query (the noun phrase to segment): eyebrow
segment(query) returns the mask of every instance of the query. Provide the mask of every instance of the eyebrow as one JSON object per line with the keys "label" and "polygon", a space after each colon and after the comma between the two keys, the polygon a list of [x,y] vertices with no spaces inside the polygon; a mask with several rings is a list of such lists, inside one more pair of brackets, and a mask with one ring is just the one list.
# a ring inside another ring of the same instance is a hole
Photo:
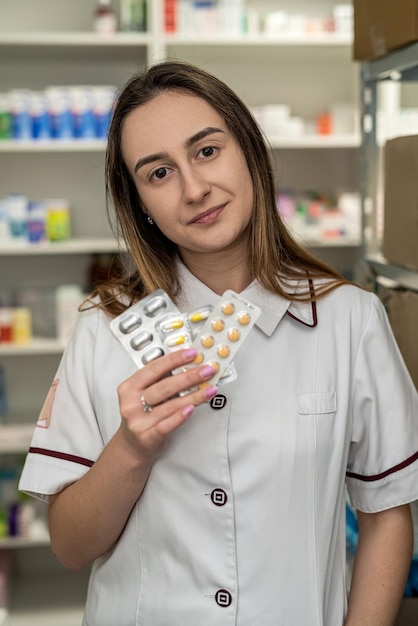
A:
{"label": "eyebrow", "polygon": [[[216,133],[225,133],[222,129],[215,127],[206,127],[196,133],[186,140],[185,144],[184,144],[186,148],[190,148],[194,144],[207,136]],[[139,159],[136,164],[134,170],[135,173],[143,166],[153,162],[161,159],[168,158],[168,152],[160,152],[148,155]]]}

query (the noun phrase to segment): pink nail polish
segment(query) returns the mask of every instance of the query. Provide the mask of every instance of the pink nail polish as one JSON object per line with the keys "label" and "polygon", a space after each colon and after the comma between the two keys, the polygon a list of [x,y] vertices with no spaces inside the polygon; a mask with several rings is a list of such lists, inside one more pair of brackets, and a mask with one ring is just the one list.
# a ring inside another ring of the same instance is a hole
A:
{"label": "pink nail polish", "polygon": [[217,394],[217,387],[213,386],[210,386],[204,390],[204,393],[205,397],[209,399],[213,397]]}
{"label": "pink nail polish", "polygon": [[184,350],[184,356],[185,360],[189,360],[194,359],[197,355],[197,350],[194,348],[188,348]]}
{"label": "pink nail polish", "polygon": [[185,416],[189,416],[194,410],[194,405],[188,405],[183,409],[182,414]]}
{"label": "pink nail polish", "polygon": [[205,365],[200,371],[200,376],[204,379],[209,378],[215,373],[215,369],[210,365]]}

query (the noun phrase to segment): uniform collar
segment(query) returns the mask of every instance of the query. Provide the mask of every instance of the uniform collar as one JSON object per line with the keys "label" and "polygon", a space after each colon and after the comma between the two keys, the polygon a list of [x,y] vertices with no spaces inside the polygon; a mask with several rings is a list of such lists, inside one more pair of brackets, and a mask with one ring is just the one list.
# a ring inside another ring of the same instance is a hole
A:
{"label": "uniform collar", "polygon": [[[292,319],[308,327],[313,327],[317,325],[317,316],[316,303],[307,303],[288,300],[270,292],[260,285],[258,281],[253,281],[246,289],[242,291],[242,295],[262,310],[256,324],[266,335],[271,336],[278,324],[286,314]],[[191,273],[182,262],[178,262],[178,273],[182,287],[182,291],[178,305],[181,311],[195,310],[205,304],[216,305],[220,297]],[[303,279],[294,283],[294,291],[305,288],[307,280]]]}

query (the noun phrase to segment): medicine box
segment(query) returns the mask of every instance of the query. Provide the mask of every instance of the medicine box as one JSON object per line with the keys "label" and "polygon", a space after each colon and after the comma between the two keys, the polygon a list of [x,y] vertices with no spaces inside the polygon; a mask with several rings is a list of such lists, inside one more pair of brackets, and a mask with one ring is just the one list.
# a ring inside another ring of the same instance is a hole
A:
{"label": "medicine box", "polygon": [[418,41],[418,0],[353,0],[354,10],[354,37],[353,56],[354,60],[369,60],[384,56],[391,51]]}
{"label": "medicine box", "polygon": [[384,279],[380,279],[377,285],[377,294],[385,306],[392,329],[399,348],[412,379],[418,391],[418,352],[416,348],[418,344],[418,293],[413,291],[401,288],[394,284],[390,284]]}
{"label": "medicine box", "polygon": [[418,270],[418,134],[409,136],[399,137],[387,141],[384,148],[384,215],[383,254],[389,262],[414,270]]}

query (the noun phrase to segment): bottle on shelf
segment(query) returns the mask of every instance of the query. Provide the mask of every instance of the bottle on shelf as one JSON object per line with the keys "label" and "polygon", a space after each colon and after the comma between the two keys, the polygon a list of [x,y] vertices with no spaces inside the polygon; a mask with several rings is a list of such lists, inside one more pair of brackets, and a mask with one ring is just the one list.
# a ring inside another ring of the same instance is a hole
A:
{"label": "bottle on shelf", "polygon": [[120,0],[120,27],[122,31],[133,32],[145,32],[147,29],[147,4],[146,0]]}
{"label": "bottle on shelf", "polygon": [[117,19],[116,14],[111,4],[111,0],[99,0],[95,8],[93,16],[93,26],[95,31],[100,34],[107,35],[115,33],[117,29]]}

